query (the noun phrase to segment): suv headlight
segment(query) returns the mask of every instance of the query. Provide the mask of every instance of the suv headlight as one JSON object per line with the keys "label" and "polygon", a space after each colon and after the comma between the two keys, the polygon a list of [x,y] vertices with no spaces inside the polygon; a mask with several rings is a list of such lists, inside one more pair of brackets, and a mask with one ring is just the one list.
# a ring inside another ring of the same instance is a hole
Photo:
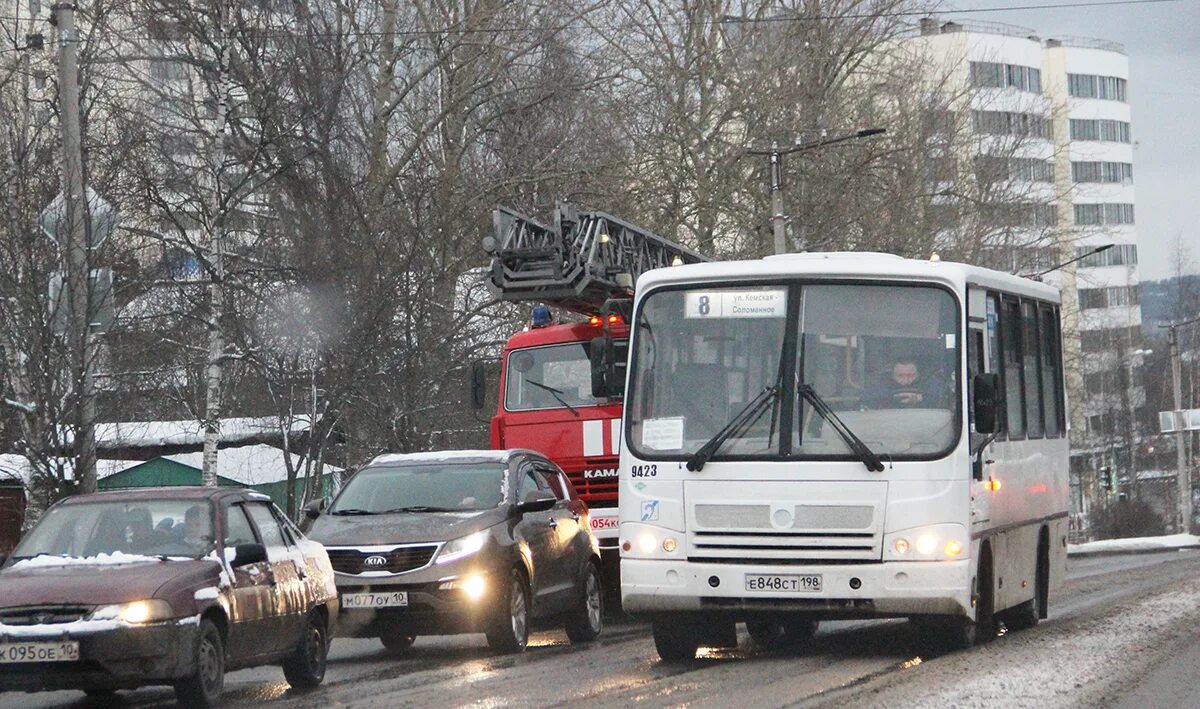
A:
{"label": "suv headlight", "polygon": [[482,549],[489,536],[489,530],[483,530],[478,532],[447,542],[437,556],[436,563],[441,564],[449,563],[469,556],[476,553]]}
{"label": "suv headlight", "polygon": [[172,618],[174,614],[170,604],[163,600],[155,599],[99,607],[91,615],[91,620],[115,620],[129,624],[136,625],[156,622]]}

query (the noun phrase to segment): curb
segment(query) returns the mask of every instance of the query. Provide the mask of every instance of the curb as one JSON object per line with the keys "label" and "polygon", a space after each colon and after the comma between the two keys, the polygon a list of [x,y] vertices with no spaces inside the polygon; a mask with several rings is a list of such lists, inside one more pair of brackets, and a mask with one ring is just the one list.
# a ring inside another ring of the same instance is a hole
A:
{"label": "curb", "polygon": [[1155,548],[1133,549],[1105,550],[1068,552],[1068,558],[1085,558],[1111,556],[1120,556],[1142,554],[1171,553],[1186,550],[1200,549],[1200,544],[1193,544],[1174,547],[1161,547]]}

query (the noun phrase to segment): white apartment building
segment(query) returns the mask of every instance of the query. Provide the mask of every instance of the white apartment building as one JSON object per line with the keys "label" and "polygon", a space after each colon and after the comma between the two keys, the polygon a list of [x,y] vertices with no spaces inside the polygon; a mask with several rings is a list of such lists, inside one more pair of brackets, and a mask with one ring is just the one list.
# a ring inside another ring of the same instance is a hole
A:
{"label": "white apartment building", "polygon": [[1007,146],[1010,162],[1019,162],[1018,173],[1032,184],[1019,198],[1052,208],[1051,228],[1013,246],[1033,251],[1044,268],[1078,257],[1082,259],[1043,277],[1063,290],[1066,351],[1071,366],[1068,377],[1072,414],[1073,511],[1085,513],[1102,469],[1110,468],[1125,477],[1138,468],[1137,447],[1144,404],[1137,251],[1128,56],[1117,42],[1069,37],[1045,38],[1028,29],[995,23],[940,22],[926,17],[912,42],[944,68],[967,92],[977,160],[999,145],[997,136],[1022,135],[1020,147]]}

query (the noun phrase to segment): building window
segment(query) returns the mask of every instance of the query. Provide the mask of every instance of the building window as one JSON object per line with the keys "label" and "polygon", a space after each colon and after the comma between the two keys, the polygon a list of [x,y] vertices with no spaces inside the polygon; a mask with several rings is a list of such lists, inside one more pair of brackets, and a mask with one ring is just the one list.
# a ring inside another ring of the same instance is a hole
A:
{"label": "building window", "polygon": [[1120,307],[1133,306],[1139,304],[1137,286],[1119,286],[1113,287],[1086,289],[1082,289],[1078,291],[1081,310],[1098,309],[1109,307]]}
{"label": "building window", "polygon": [[987,62],[970,62],[970,77],[972,86],[978,88],[1002,88],[1011,87],[1021,91],[1036,93],[1041,93],[1040,69],[1018,65]]}
{"label": "building window", "polygon": [[1127,86],[1127,80],[1118,77],[1076,74],[1068,74],[1068,91],[1070,96],[1080,98],[1088,98],[1126,102]]}
{"label": "building window", "polygon": [[1071,119],[1069,123],[1070,139],[1081,141],[1098,141],[1127,143],[1131,142],[1130,124],[1127,122],[1103,119],[1090,120],[1086,119]]}
{"label": "building window", "polygon": [[1082,162],[1072,162],[1072,178],[1075,183],[1121,183],[1132,182],[1133,177],[1132,164],[1119,162],[1107,162],[1086,161]]}
{"label": "building window", "polygon": [[1080,226],[1127,225],[1134,225],[1134,204],[1109,203],[1107,204],[1074,204],[1075,225]]}
{"label": "building window", "polygon": [[1052,161],[1033,158],[1005,157],[981,155],[974,158],[977,179],[984,184],[1014,180],[1029,182],[1053,182],[1054,173]]}
{"label": "building window", "polygon": [[150,75],[153,80],[161,81],[182,80],[188,78],[188,68],[186,63],[182,61],[161,59],[157,59],[150,62]]}
{"label": "building window", "polygon": [[[1106,250],[1086,256],[1079,263],[1079,267],[1092,268],[1111,266],[1136,265],[1138,261],[1137,254],[1137,246],[1132,244],[1117,244]],[[1075,252],[1076,258],[1082,257],[1092,251],[1094,247],[1076,247]]]}
{"label": "building window", "polygon": [[995,111],[973,111],[974,130],[979,134],[1023,136],[1045,139],[1050,138],[1052,125],[1050,121],[1042,116],[1026,113]]}

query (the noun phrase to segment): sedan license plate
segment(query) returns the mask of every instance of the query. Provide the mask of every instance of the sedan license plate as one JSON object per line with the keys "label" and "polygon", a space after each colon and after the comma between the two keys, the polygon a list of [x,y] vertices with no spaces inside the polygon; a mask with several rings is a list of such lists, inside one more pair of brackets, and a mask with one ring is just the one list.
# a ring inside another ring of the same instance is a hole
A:
{"label": "sedan license plate", "polygon": [[79,641],[55,641],[53,642],[32,642],[0,643],[0,664],[20,663],[68,662],[79,660]]}
{"label": "sedan license plate", "polygon": [[820,592],[822,588],[822,576],[818,574],[783,575],[779,574],[745,574],[745,591],[760,592]]}
{"label": "sedan license plate", "polygon": [[408,606],[408,597],[407,592],[365,593],[348,593],[342,595],[341,604],[343,608],[350,609],[396,607],[403,607]]}

